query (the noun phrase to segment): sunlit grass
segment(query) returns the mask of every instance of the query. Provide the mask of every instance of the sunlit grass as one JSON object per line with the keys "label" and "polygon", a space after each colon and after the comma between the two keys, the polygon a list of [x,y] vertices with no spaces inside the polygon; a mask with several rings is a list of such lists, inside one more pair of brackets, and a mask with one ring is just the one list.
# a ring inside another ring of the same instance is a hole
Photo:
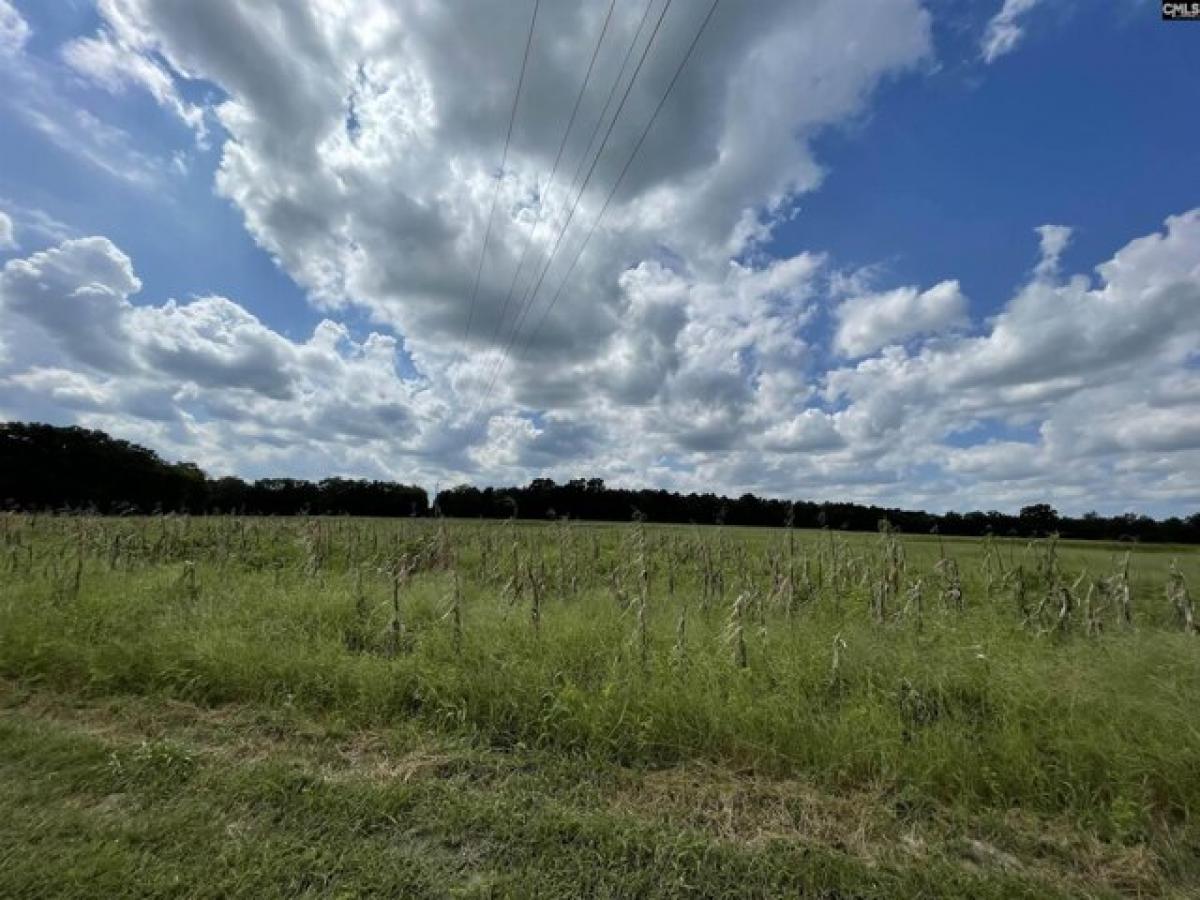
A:
{"label": "sunlit grass", "polygon": [[[581,772],[682,771],[695,766],[780,785],[798,779],[829,796],[868,795],[920,820],[1000,821],[1013,812],[1061,823],[1107,847],[1145,849],[1158,886],[1194,884],[1200,799],[1200,731],[1190,724],[1200,687],[1200,637],[1186,632],[1170,583],[1196,583],[1197,554],[1185,548],[1062,545],[757,530],[341,520],[104,520],[7,518],[4,523],[5,572],[0,602],[0,673],[14,685],[83,698],[140,697],[216,710],[231,705],[320,722],[323,730],[384,733],[402,727],[485,754],[530,754],[539,769]],[[1133,624],[1128,626],[1109,591],[1128,551]],[[134,759],[133,771],[178,763],[171,749]],[[8,756],[37,728],[27,722],[8,725]],[[23,772],[40,772],[36,752],[17,752]],[[857,884],[859,859],[849,855],[844,883]],[[960,606],[942,559],[959,571]],[[69,734],[60,738],[87,756],[87,741]],[[214,798],[232,790],[226,775],[213,782]],[[439,835],[454,832],[449,819],[428,827]],[[729,865],[775,865],[755,855]],[[1168,578],[1173,558],[1183,582]],[[355,788],[373,798],[378,785]]]}

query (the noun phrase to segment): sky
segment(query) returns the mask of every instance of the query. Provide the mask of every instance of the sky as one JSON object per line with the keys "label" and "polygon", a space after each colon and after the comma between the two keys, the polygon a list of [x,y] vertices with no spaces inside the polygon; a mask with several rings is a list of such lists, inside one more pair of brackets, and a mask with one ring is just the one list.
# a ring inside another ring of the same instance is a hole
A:
{"label": "sky", "polygon": [[1153,0],[588,0],[468,0],[445,5],[409,0],[0,0],[0,418],[99,428],[221,475],[386,478],[436,487],[599,476],[612,484],[963,511],[1049,502],[1065,513],[1187,515],[1200,511],[1200,123],[1200,25],[1164,22]]}

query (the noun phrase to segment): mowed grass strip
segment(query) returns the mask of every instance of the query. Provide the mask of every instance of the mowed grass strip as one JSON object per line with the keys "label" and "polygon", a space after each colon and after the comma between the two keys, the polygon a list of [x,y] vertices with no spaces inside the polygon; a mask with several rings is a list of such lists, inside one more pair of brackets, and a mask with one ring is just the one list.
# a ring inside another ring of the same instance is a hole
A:
{"label": "mowed grass strip", "polygon": [[[692,766],[648,770],[600,766],[540,751],[495,751],[403,726],[387,730],[353,731],[337,720],[307,718],[291,710],[232,707],[209,709],[151,697],[88,698],[1,682],[0,737],[4,770],[29,789],[19,798],[6,794],[5,809],[16,806],[13,828],[37,808],[41,825],[19,836],[13,852],[34,841],[53,854],[78,851],[85,832],[95,837],[71,872],[90,871],[77,888],[84,893],[107,853],[102,833],[119,842],[117,868],[132,878],[124,890],[137,894],[157,878],[118,836],[137,823],[198,810],[195,821],[224,823],[200,843],[182,839],[176,873],[187,870],[189,853],[216,844],[224,857],[249,835],[274,847],[287,837],[283,812],[270,810],[287,791],[251,809],[228,800],[229,785],[245,785],[259,769],[267,782],[287,777],[307,792],[344,789],[363,804],[359,823],[349,814],[336,841],[357,840],[378,827],[381,803],[397,791],[435,806],[391,823],[430,859],[442,859],[443,896],[486,883],[492,894],[522,896],[520,883],[510,892],[503,888],[506,855],[496,843],[530,839],[504,823],[513,815],[546,835],[546,853],[561,852],[554,830],[565,821],[588,823],[618,843],[588,845],[601,869],[618,864],[601,854],[634,840],[685,847],[709,860],[732,854],[751,868],[750,880],[721,896],[768,896],[800,884],[825,890],[814,895],[907,896],[995,895],[973,883],[983,877],[1015,895],[1170,895],[1172,888],[1162,861],[1147,847],[1108,844],[1080,831],[1069,818],[1022,815],[967,815],[951,810],[919,809],[889,790],[830,793],[809,782]],[[614,896],[685,896],[687,882],[655,881],[652,870],[627,883],[613,882]],[[26,882],[35,895],[70,895],[63,883]],[[541,895],[592,895],[586,889],[549,882]],[[186,884],[187,896],[234,890],[222,884]],[[331,868],[337,884],[363,889],[369,884]],[[267,886],[255,881],[249,889],[289,893],[287,880]],[[768,877],[776,858],[798,855],[784,870]],[[471,809],[449,809],[448,793]],[[497,855],[481,854],[476,842],[496,847]],[[87,764],[60,766],[77,754]],[[71,821],[74,832],[48,827]]]}
{"label": "mowed grass strip", "polygon": [[[9,683],[0,720],[1,895],[16,897],[178,896],[191,897],[340,896],[469,897],[908,897],[1044,897],[1115,893],[1111,884],[1078,879],[1043,849],[1040,860],[1024,861],[983,839],[957,834],[951,823],[906,822],[883,803],[832,798],[727,772],[597,770],[542,755],[487,752],[414,734],[323,733],[317,722],[235,712],[189,711],[184,704],[97,702],[21,689]],[[748,800],[757,808],[739,810],[740,824],[731,828],[704,816],[714,791]],[[818,832],[811,823],[836,806],[847,815],[840,830],[828,819]],[[685,809],[669,798],[668,780],[695,796]],[[881,832],[864,842],[861,832],[868,817],[891,824],[865,826]],[[777,803],[793,804],[796,816],[783,825]]]}

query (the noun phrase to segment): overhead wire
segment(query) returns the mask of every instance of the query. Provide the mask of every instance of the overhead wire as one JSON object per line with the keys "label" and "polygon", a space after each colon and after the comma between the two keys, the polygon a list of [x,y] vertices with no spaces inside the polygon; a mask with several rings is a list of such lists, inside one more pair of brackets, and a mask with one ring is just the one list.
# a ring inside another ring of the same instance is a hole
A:
{"label": "overhead wire", "polygon": [[507,356],[531,307],[536,298],[560,248],[562,240],[574,219],[575,214],[608,144],[610,138],[658,34],[673,0],[666,0],[626,87],[584,179],[572,204],[567,217],[556,238],[540,274],[527,293],[503,355]]}
{"label": "overhead wire", "polygon": [[[575,193],[585,166],[600,130],[606,120],[608,112],[622,82],[629,64],[656,0],[648,0],[634,35],[627,48],[621,64],[609,90],[607,97],[578,161],[566,197],[576,196],[576,205],[583,192]],[[513,340],[528,313],[528,308],[535,279],[531,279],[519,302],[512,332],[509,336],[509,341]],[[549,256],[552,260],[566,228],[560,230]],[[494,336],[493,343],[499,338],[501,321]],[[602,142],[601,149],[593,159],[597,159],[604,146]],[[611,122],[615,122],[619,109]]]}
{"label": "overhead wire", "polygon": [[641,17],[637,28],[623,58],[622,63],[612,84],[606,99],[583,151],[579,158],[571,183],[569,193],[574,192],[579,183],[586,162],[620,85],[624,79],[625,73],[654,5],[655,0],[647,0],[646,6]]}
{"label": "overhead wire", "polygon": [[[472,414],[472,419],[490,396],[499,373],[503,369],[519,334],[520,328],[529,312],[559,251],[563,238],[573,221],[583,196],[586,192],[632,90],[660,31],[664,20],[673,0],[666,0],[623,93],[598,149],[590,164],[586,176],[575,197],[565,221],[561,227],[538,277],[527,293],[508,341],[502,352],[500,361],[495,366],[484,393]],[[677,70],[672,86],[679,76]]]}
{"label": "overhead wire", "polygon": [[[704,18],[692,39],[685,53],[615,181],[610,189],[600,210],[533,331],[529,333],[521,348],[523,353],[540,333],[606,212],[634,162],[654,124],[674,89],[719,6],[721,0],[713,0]],[[514,328],[512,337],[494,371],[483,398],[476,410],[482,407],[491,393],[501,370],[508,360],[517,335],[520,322]],[[668,0],[658,21],[654,34],[648,42],[638,66],[638,72],[670,5]],[[607,141],[607,136],[591,166],[588,177],[580,191],[581,197]],[[542,282],[540,278],[525,312],[530,309]],[[622,107],[637,76],[636,70],[622,100]],[[578,197],[566,224],[569,225],[579,198]],[[608,131],[609,135],[616,120],[615,115]],[[542,279],[549,267],[551,260],[543,270]]]}
{"label": "overhead wire", "polygon": [[620,173],[609,192],[602,207],[567,271],[534,329],[527,338],[524,347],[526,348],[536,339],[600,223],[611,202],[624,180],[651,129],[710,22],[721,0],[713,0],[705,17],[665,91]]}
{"label": "overhead wire", "polygon": [[499,172],[497,176],[480,256],[474,283],[463,342],[464,351],[469,341],[476,308],[482,273],[485,261],[499,194],[501,188],[516,117],[521,97],[540,4],[540,0],[535,0],[523,54],[519,77],[508,124]]}
{"label": "overhead wire", "polygon": [[524,268],[525,262],[543,219],[545,201],[553,187],[567,143],[591,79],[600,50],[608,31],[616,5],[616,0],[611,0],[608,9],[565,129],[545,188],[539,193],[537,211],[534,222],[531,226],[524,246],[499,315],[493,335],[492,344],[498,340],[521,273]]}

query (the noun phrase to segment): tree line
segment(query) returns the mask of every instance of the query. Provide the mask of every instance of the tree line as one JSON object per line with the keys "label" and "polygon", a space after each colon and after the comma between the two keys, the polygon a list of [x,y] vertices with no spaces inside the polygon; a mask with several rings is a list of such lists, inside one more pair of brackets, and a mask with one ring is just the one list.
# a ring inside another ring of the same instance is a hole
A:
{"label": "tree line", "polygon": [[1200,544],[1200,514],[1159,520],[1134,514],[1106,517],[1091,512],[1080,517],[1063,516],[1046,503],[1027,506],[1016,515],[997,511],[938,514],[851,503],[821,503],[760,498],[748,493],[734,499],[710,493],[687,495],[664,490],[612,488],[597,478],[572,480],[563,484],[541,477],[524,487],[484,488],[463,485],[439,492],[431,505],[424,488],[392,482],[329,478],[317,482],[288,478],[267,478],[250,482],[234,477],[209,478],[195,463],[169,463],[148,449],[95,430],[25,423],[0,424],[0,505],[21,510],[88,510],[103,514],[187,512],[193,514],[413,516],[443,515],[460,518],[570,519],[621,522],[640,516],[651,522],[771,527],[826,528],[853,531],[874,531],[884,525],[904,532],[970,536],[986,535],[1031,537],[1055,533],[1071,538]]}
{"label": "tree line", "polygon": [[0,423],[0,503],[14,510],[89,510],[104,514],[147,514],[159,512],[232,513],[255,515],[324,514],[370,516],[428,516],[429,498],[424,488],[390,482],[328,478],[318,482],[289,478],[269,478],[248,482],[236,477],[209,478],[195,463],[168,463],[153,451],[95,430],[24,423]]}
{"label": "tree line", "polygon": [[1132,513],[1108,518],[1091,512],[1079,518],[1062,516],[1048,504],[1027,505],[1016,515],[997,511],[938,514],[853,503],[827,503],[766,499],[748,493],[734,499],[711,494],[684,494],[652,489],[631,490],[607,487],[601,479],[576,479],[561,485],[543,477],[522,488],[478,488],[466,485],[438,493],[434,506],[445,516],[497,518],[516,517],[534,519],[561,517],[603,521],[627,521],[637,514],[652,522],[712,524],[767,527],[827,528],[852,531],[873,531],[885,526],[907,533],[936,533],[965,536],[1043,536],[1054,532],[1068,538],[1190,543],[1200,543],[1200,512],[1185,519],[1175,517],[1160,521]]}

